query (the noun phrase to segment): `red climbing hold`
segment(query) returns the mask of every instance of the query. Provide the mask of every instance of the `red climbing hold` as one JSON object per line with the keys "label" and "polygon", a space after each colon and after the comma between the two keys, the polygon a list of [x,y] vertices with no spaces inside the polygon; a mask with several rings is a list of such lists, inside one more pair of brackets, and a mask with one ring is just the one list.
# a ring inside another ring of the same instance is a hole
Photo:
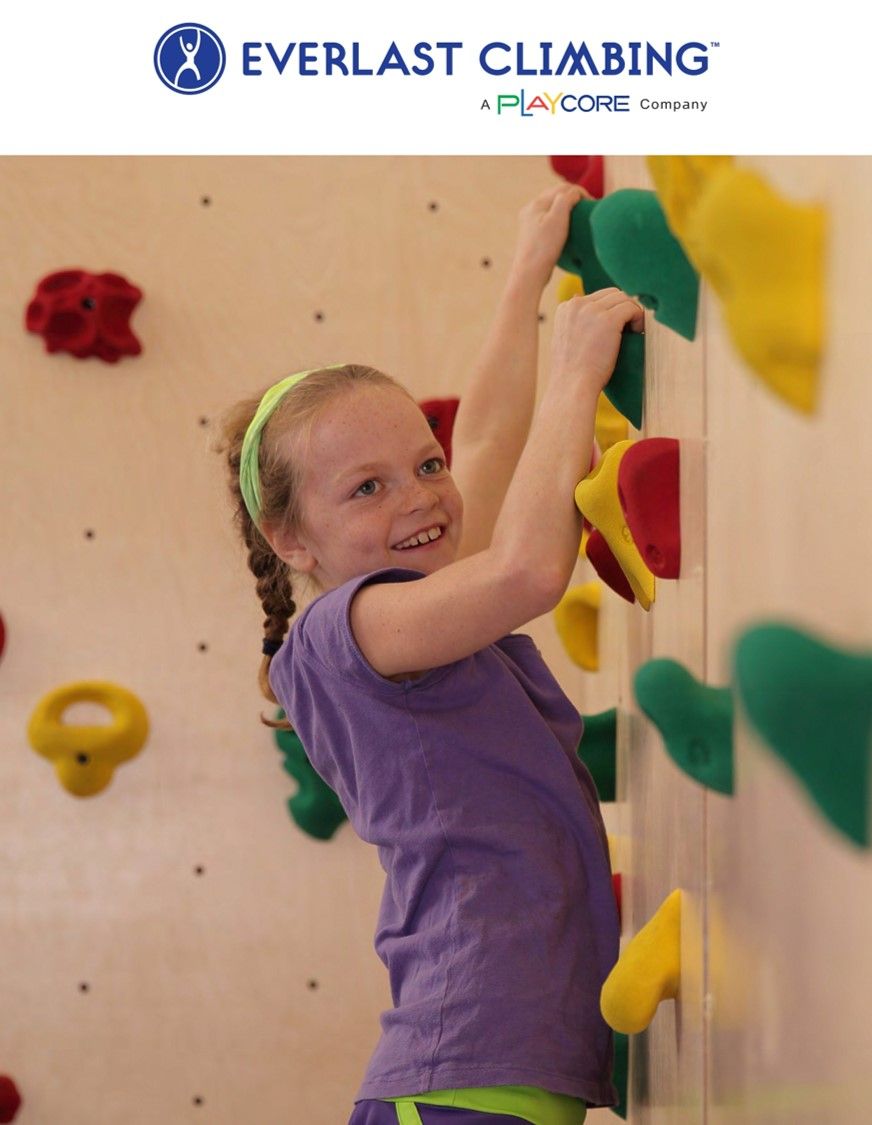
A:
{"label": "red climbing hold", "polygon": [[452,435],[454,422],[459,404],[459,398],[428,399],[418,404],[426,416],[437,439],[443,447],[446,457],[446,464],[450,469],[452,454]]}
{"label": "red climbing hold", "polygon": [[107,362],[114,363],[123,355],[138,355],[142,349],[129,324],[130,316],[143,295],[141,290],[116,273],[95,274],[79,269],[68,269],[50,274],[41,280],[27,308],[25,322],[28,330],[43,336],[47,352],[66,351],[78,358],[96,356]]}
{"label": "red climbing hold", "polygon": [[620,873],[616,873],[612,875],[612,882],[615,899],[618,912],[619,926],[622,921],[622,878]]}
{"label": "red climbing hold", "polygon": [[586,553],[588,559],[601,579],[615,592],[633,604],[636,599],[629,582],[604,537],[600,531],[593,529],[587,542]]}
{"label": "red climbing hold", "polygon": [[618,493],[629,531],[645,563],[654,575],[661,578],[677,579],[680,573],[681,550],[679,488],[679,441],[671,438],[650,438],[637,441],[628,449],[620,464],[618,476]]}
{"label": "red climbing hold", "polygon": [[550,156],[551,167],[553,171],[570,182],[581,185],[594,199],[601,199],[604,193],[604,164],[602,155],[586,156],[564,156]]}
{"label": "red climbing hold", "polygon": [[19,1092],[13,1080],[7,1076],[0,1074],[0,1123],[7,1125],[14,1120],[22,1103]]}

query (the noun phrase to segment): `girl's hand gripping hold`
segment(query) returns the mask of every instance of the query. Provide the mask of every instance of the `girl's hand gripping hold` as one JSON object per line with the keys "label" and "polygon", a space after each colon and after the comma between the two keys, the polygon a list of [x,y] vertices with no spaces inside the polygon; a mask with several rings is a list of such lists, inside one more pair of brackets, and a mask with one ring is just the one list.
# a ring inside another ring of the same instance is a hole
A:
{"label": "girl's hand gripping hold", "polygon": [[607,288],[586,296],[576,296],[560,305],[555,316],[551,352],[551,382],[561,383],[564,379],[581,380],[592,393],[599,394],[609,381],[615,366],[623,332],[627,330],[642,332],[644,327],[644,311],[640,305],[617,288]]}
{"label": "girl's hand gripping hold", "polygon": [[564,183],[550,187],[526,204],[519,213],[517,242],[512,267],[513,274],[527,278],[541,289],[546,285],[568,237],[570,213],[581,198],[590,196],[581,186]]}

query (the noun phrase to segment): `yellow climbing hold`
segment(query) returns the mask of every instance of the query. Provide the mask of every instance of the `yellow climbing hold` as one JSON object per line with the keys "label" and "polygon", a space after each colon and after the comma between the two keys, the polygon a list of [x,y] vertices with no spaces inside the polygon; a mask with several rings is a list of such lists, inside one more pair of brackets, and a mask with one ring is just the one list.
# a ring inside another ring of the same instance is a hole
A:
{"label": "yellow climbing hold", "polygon": [[573,661],[585,670],[594,672],[599,670],[598,639],[598,621],[602,588],[599,582],[594,581],[570,588],[553,611],[556,629],[567,652]]}
{"label": "yellow climbing hold", "polygon": [[[139,753],[146,741],[149,727],[146,711],[138,697],[123,687],[103,681],[83,681],[62,686],[46,694],[38,703],[29,721],[28,736],[34,750],[51,761],[62,785],[76,797],[92,796],[109,786],[115,767]],[[109,710],[113,721],[106,725],[65,724],[62,719],[64,711],[72,705],[81,702],[97,703]]]}
{"label": "yellow climbing hold", "polygon": [[681,972],[681,890],[675,890],[666,899],[651,919],[628,943],[602,987],[600,1001],[602,1016],[613,1030],[627,1034],[637,1034],[649,1026],[661,1001],[678,997]]}
{"label": "yellow climbing hold", "polygon": [[703,193],[716,174],[733,163],[733,157],[697,155],[691,156],[661,155],[647,157],[647,165],[670,228],[683,245],[685,251],[693,264],[700,269],[689,236],[690,221]]}
{"label": "yellow climbing hold", "polygon": [[627,439],[613,445],[586,478],[579,483],[575,491],[575,502],[582,514],[600,531],[624,573],[642,609],[649,610],[655,598],[655,578],[645,564],[632,538],[620,503],[618,489],[618,476],[620,461],[633,442]]}
{"label": "yellow climbing hold", "polygon": [[788,404],[808,414],[815,410],[824,333],[823,295],[825,212],[819,205],[792,202],[781,197],[756,172],[741,168],[726,168],[712,179],[689,220],[688,237],[700,270],[721,299],[726,322],[737,350],[767,385]]}
{"label": "yellow climbing hold", "polygon": [[557,290],[557,298],[558,302],[563,302],[568,300],[577,295],[583,295],[584,291],[581,278],[574,274],[570,273],[566,273],[559,279]]}
{"label": "yellow climbing hold", "polygon": [[627,420],[602,393],[598,400],[595,422],[595,431],[596,441],[601,453],[605,454],[616,443],[627,439],[629,424]]}
{"label": "yellow climbing hold", "polygon": [[789,405],[809,414],[816,408],[820,364],[824,339],[824,265],[825,211],[820,205],[790,202],[775,191],[758,173],[735,165],[731,157],[713,156],[649,156],[648,166],[669,223],[693,263],[720,298],[734,345],[754,372]]}

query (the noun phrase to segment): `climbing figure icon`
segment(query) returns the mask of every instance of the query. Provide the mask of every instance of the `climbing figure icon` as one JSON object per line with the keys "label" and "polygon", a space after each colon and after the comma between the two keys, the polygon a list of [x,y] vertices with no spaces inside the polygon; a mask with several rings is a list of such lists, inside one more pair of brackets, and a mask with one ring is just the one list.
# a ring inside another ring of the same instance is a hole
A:
{"label": "climbing figure icon", "polygon": [[196,56],[200,49],[201,43],[201,32],[198,27],[196,31],[195,44],[186,43],[183,35],[179,35],[179,43],[182,51],[185,57],[185,61],[176,73],[173,84],[178,87],[180,83],[180,78],[183,73],[188,70],[192,71],[198,84],[202,81],[200,73],[195,62]]}
{"label": "climbing figure icon", "polygon": [[187,95],[202,93],[215,85],[223,73],[226,61],[226,53],[222,42],[215,32],[202,24],[189,23],[176,25],[165,32],[158,40],[154,54],[154,66],[159,78],[173,92]]}

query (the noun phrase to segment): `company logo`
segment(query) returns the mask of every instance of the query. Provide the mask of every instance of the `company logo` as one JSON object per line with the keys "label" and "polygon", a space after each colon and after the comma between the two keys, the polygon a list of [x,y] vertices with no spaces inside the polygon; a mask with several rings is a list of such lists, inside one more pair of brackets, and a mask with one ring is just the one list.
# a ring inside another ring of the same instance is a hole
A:
{"label": "company logo", "polygon": [[[517,93],[498,93],[496,100],[497,115],[500,116],[508,112],[519,113],[521,117],[533,117],[545,112],[547,116],[554,116],[559,109],[562,113],[580,112],[584,113],[597,112],[630,112],[629,95],[579,94],[581,95],[558,93],[553,95],[544,91],[529,98],[522,89]],[[480,108],[491,108],[489,101],[485,99]]]}
{"label": "company logo", "polygon": [[204,25],[196,23],[185,23],[174,26],[163,34],[158,41],[154,53],[154,67],[161,81],[172,90],[181,94],[196,94],[204,92],[216,84],[224,71],[226,60],[226,53],[220,38],[210,29]]}

